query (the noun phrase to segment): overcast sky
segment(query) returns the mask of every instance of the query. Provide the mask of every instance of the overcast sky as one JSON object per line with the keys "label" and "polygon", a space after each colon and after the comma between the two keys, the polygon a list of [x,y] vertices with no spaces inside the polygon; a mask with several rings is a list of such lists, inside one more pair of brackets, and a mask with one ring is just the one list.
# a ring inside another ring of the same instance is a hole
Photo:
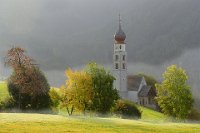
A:
{"label": "overcast sky", "polygon": [[[113,36],[118,27],[118,14],[121,13],[122,19],[122,26],[127,36],[126,42],[128,54],[128,68],[130,74],[136,74],[142,72],[152,75],[161,81],[161,75],[168,65],[172,64],[176,64],[186,69],[190,77],[193,87],[194,94],[199,91],[198,85],[199,81],[200,49],[199,51],[200,37],[200,2],[196,0],[189,1],[187,0],[102,0],[0,0],[0,54],[1,60],[5,55],[7,50],[13,46],[20,46],[26,49],[29,55],[33,57],[39,63],[41,68],[46,74],[51,84],[58,87],[65,82],[64,72],[66,68],[71,67],[75,69],[80,68],[90,61],[95,61],[111,70],[113,46]],[[0,65],[0,76],[8,76],[9,71],[4,68],[2,60]]]}

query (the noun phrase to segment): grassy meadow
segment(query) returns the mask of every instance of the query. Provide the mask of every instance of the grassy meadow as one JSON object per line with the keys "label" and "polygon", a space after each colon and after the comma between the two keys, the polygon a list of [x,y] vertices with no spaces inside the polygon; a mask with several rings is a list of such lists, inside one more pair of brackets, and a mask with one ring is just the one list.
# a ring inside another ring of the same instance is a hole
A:
{"label": "grassy meadow", "polygon": [[9,94],[7,89],[7,85],[6,82],[0,81],[0,100],[6,98]]}
{"label": "grassy meadow", "polygon": [[[139,120],[128,120],[117,118],[105,118],[85,116],[73,116],[71,117],[59,115],[41,114],[36,114],[14,113],[0,113],[0,133],[8,132],[15,133],[27,132],[40,133],[45,133],[47,132],[52,133],[69,132],[92,133],[102,132],[103,133],[148,133],[186,133],[190,132],[191,133],[196,133],[200,132],[200,124],[191,123],[175,123],[169,122],[165,116],[161,113],[153,111],[153,110],[142,107],[139,108],[142,110],[142,118]],[[0,82],[0,96],[5,98],[8,94],[7,90],[6,83]]]}
{"label": "grassy meadow", "polygon": [[158,123],[150,122],[146,122],[142,120],[127,120],[116,118],[109,118],[87,117],[68,117],[56,115],[29,114],[15,114],[1,113],[0,116],[0,132],[33,132],[37,133],[42,132],[42,133],[47,132],[51,133],[69,132],[92,133],[100,132],[105,133],[133,133],[131,132],[138,133],[162,133],[196,133],[200,132],[200,125],[198,124],[171,123],[165,122]]}

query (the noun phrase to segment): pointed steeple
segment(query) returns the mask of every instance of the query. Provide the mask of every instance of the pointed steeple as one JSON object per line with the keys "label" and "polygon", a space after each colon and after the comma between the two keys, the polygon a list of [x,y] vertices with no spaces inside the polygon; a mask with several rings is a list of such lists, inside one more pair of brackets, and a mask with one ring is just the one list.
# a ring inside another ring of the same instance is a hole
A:
{"label": "pointed steeple", "polygon": [[123,30],[122,31],[121,22],[121,17],[119,13],[119,28],[115,35],[114,35],[116,43],[119,44],[124,44],[124,42],[126,38],[126,36]]}
{"label": "pointed steeple", "polygon": [[121,15],[119,13],[119,28],[121,31]]}

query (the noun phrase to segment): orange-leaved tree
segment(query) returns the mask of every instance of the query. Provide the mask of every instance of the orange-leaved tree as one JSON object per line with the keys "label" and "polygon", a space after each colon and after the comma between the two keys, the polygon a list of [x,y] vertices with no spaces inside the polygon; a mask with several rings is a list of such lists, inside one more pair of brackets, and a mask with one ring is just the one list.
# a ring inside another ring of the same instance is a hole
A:
{"label": "orange-leaved tree", "polygon": [[13,72],[8,81],[8,86],[10,94],[11,94],[16,102],[17,102],[20,109],[36,109],[45,108],[49,106],[50,99],[48,93],[50,87],[44,75],[39,69],[39,68],[34,65],[35,61],[29,56],[27,55],[25,50],[23,48],[19,47],[14,47],[9,50],[8,51],[5,60],[5,64],[13,69]]}

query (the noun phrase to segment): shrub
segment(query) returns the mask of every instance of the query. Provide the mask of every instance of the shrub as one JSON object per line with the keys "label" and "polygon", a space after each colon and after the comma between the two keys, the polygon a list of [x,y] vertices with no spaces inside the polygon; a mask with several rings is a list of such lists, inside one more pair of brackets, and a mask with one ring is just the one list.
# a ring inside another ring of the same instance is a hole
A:
{"label": "shrub", "polygon": [[3,101],[0,99],[0,112],[3,111],[4,107]]}
{"label": "shrub", "polygon": [[133,102],[124,100],[118,100],[115,105],[113,109],[114,114],[115,114],[121,117],[122,118],[132,118],[137,119],[141,118],[141,112]]}
{"label": "shrub", "polygon": [[61,95],[59,89],[53,88],[51,88],[49,92],[49,96],[50,96],[52,102],[51,103],[51,108],[54,113],[58,113],[58,109],[61,101]]}
{"label": "shrub", "polygon": [[188,117],[189,120],[200,120],[200,112],[198,110],[194,109],[192,109]]}
{"label": "shrub", "polygon": [[37,67],[33,67],[32,73],[31,74],[27,74],[26,77],[28,79],[26,83],[18,83],[20,77],[14,71],[13,73],[10,77],[7,84],[9,93],[13,98],[16,102],[16,106],[23,110],[35,110],[48,109],[50,106],[51,101],[50,97],[48,93],[50,89],[50,87],[46,78],[44,74]]}
{"label": "shrub", "polygon": [[14,99],[10,96],[6,97],[3,101],[0,101],[0,111],[3,111],[8,110],[14,108],[16,104],[15,103]]}

